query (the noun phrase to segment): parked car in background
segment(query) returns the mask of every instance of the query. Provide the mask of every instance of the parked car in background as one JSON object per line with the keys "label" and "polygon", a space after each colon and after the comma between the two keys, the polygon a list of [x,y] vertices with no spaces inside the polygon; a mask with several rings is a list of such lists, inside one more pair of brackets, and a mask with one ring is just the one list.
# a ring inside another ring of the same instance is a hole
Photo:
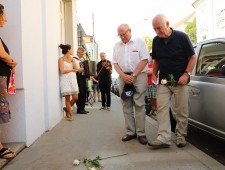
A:
{"label": "parked car in background", "polygon": [[[189,96],[189,107],[190,111],[189,120],[189,124],[202,130],[210,134],[218,137],[225,140],[225,38],[218,38],[216,39],[208,40],[197,44],[194,48],[196,53],[197,59],[196,65],[193,71],[191,76]],[[170,110],[174,118],[176,114],[174,110],[173,102]]]}
{"label": "parked car in background", "polygon": [[115,93],[114,92],[114,86],[113,85],[116,79],[117,78],[111,78],[111,92]]}
{"label": "parked car in background", "polygon": [[115,95],[119,96],[119,82],[118,78],[112,78],[111,90]]}

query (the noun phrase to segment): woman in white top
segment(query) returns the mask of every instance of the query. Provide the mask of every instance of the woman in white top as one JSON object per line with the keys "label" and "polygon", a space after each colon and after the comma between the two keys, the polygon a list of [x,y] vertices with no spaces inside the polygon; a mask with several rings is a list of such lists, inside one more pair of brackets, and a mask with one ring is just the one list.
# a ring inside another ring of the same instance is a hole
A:
{"label": "woman in white top", "polygon": [[[65,97],[65,105],[67,106],[62,109],[66,112],[66,114],[67,120],[71,121],[73,120],[73,116],[71,108],[78,99],[78,96],[79,90],[77,82],[76,73],[77,71],[81,71],[82,68],[78,69],[78,67],[75,61],[71,55],[73,54],[73,49],[72,51],[71,45],[66,45],[60,44],[59,46],[62,50],[62,54],[64,54],[58,61],[59,68],[61,75],[60,85],[61,91],[61,96],[64,97]],[[70,97],[72,94],[72,99],[70,99]]]}

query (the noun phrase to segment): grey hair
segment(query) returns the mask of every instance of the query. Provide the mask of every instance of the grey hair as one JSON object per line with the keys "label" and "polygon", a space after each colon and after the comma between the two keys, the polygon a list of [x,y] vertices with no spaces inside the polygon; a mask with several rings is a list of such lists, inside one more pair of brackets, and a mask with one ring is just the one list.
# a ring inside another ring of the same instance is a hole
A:
{"label": "grey hair", "polygon": [[168,22],[169,22],[167,17],[165,17],[167,16],[163,14],[159,14],[155,16],[154,19],[159,18],[160,18],[163,23],[166,24]]}
{"label": "grey hair", "polygon": [[102,54],[106,55],[105,52],[101,52],[100,55]]}
{"label": "grey hair", "polygon": [[85,49],[81,47],[80,46],[77,50],[77,52],[80,51],[85,52]]}
{"label": "grey hair", "polygon": [[118,32],[121,28],[130,29],[129,25],[124,23],[122,24],[120,24],[117,29]]}

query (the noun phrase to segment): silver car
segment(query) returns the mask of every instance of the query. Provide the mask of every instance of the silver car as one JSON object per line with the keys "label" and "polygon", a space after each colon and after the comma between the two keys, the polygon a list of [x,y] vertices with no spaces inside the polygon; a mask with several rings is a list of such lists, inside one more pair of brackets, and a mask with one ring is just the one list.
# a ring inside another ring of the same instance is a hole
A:
{"label": "silver car", "polygon": [[112,78],[111,90],[115,95],[119,96],[119,82],[118,78],[114,78],[113,80]]}
{"label": "silver car", "polygon": [[[195,87],[190,87],[189,98],[189,110],[190,108],[189,124],[198,128],[206,132],[225,140],[225,38],[218,38],[216,39],[208,40],[197,44],[194,48],[195,48],[197,59],[196,65],[192,73],[190,85]],[[171,113],[175,115],[172,102]]]}

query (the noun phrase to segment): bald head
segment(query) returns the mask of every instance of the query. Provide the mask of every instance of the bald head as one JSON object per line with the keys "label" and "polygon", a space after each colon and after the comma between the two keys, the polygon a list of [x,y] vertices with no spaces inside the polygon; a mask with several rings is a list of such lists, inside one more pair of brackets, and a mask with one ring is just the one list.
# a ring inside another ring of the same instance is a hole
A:
{"label": "bald head", "polygon": [[152,23],[153,28],[158,36],[161,38],[167,38],[171,35],[172,31],[169,26],[169,22],[167,17],[163,14],[159,14],[157,15],[153,18]]}
{"label": "bald head", "polygon": [[130,41],[131,37],[131,30],[128,24],[120,24],[117,29],[118,35],[121,39],[122,42],[126,44],[126,43]]}
{"label": "bald head", "polygon": [[154,21],[155,22],[162,22],[163,24],[167,24],[165,23],[169,22],[167,17],[163,14],[159,14],[157,15],[153,18],[152,25]]}
{"label": "bald head", "polygon": [[125,30],[130,29],[129,25],[127,24],[120,24],[117,29],[118,33],[120,31],[118,30],[124,29]]}

